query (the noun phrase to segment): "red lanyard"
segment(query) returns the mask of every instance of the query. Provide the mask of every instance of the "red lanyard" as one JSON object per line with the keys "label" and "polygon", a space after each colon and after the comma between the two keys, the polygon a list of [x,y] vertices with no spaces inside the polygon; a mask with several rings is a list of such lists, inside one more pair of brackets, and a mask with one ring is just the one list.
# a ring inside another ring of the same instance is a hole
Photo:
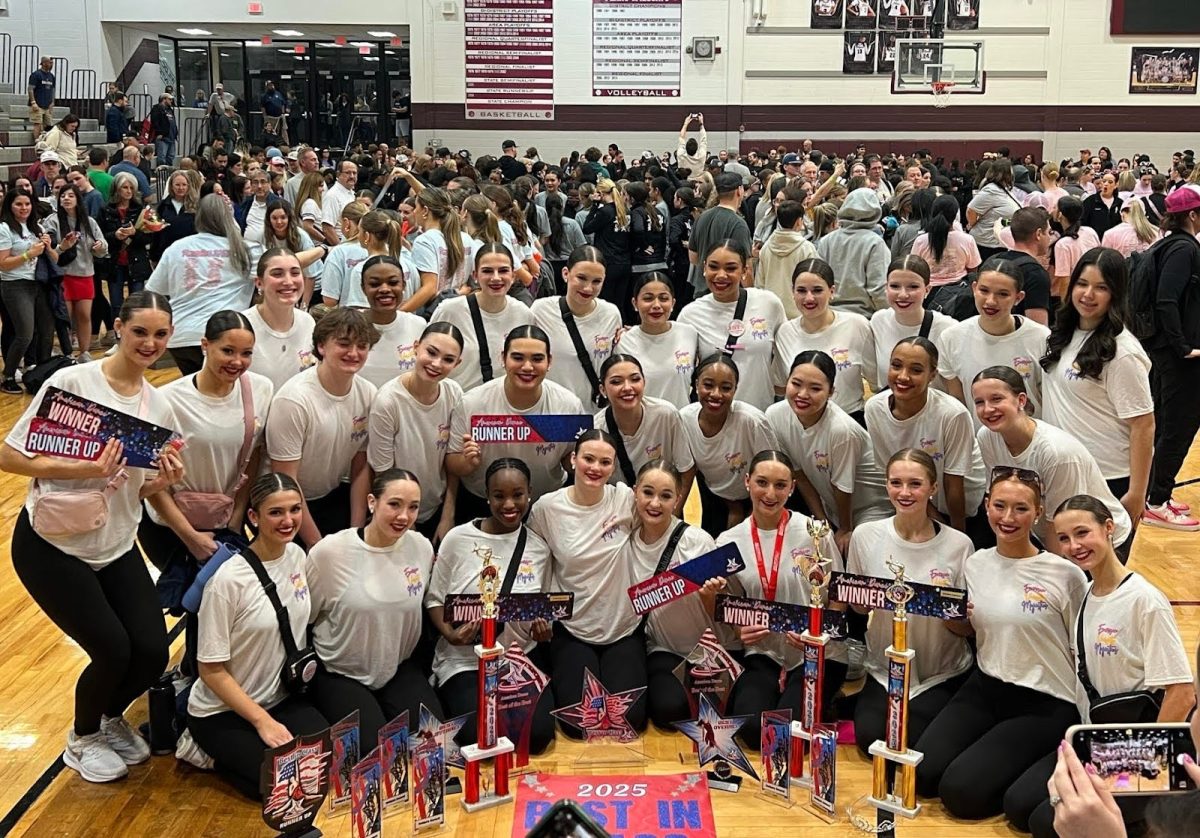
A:
{"label": "red lanyard", "polygon": [[779,568],[785,534],[790,515],[789,511],[785,510],[776,531],[771,570],[768,577],[757,527],[752,517],[750,523],[751,536],[761,582],[763,587],[765,599],[774,602],[777,588]]}

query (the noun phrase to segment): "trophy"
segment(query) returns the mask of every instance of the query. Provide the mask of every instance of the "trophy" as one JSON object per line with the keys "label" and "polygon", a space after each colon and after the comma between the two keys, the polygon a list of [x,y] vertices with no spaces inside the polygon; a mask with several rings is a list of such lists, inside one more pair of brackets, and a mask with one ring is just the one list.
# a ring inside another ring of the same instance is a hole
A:
{"label": "trophy", "polygon": [[[893,640],[885,652],[888,664],[886,740],[874,742],[868,749],[873,758],[873,784],[869,802],[877,808],[913,819],[920,810],[915,788],[916,768],[924,755],[907,747],[907,721],[910,668],[916,653],[907,647],[907,605],[916,593],[904,575],[904,566],[889,560],[886,565],[896,578],[885,590],[886,599],[894,606],[892,626]],[[888,763],[895,764],[898,768],[890,784]]]}
{"label": "trophy", "polygon": [[461,748],[465,762],[465,786],[462,805],[469,813],[512,800],[508,779],[513,743],[498,732],[498,711],[499,689],[504,659],[504,648],[497,643],[497,602],[500,586],[500,575],[491,548],[477,546],[473,552],[482,560],[479,585],[482,603],[482,642],[474,647],[478,660],[478,688],[477,743]]}
{"label": "trophy", "polygon": [[824,627],[825,591],[830,579],[829,568],[832,560],[822,554],[822,540],[831,532],[828,522],[813,519],[808,522],[807,529],[814,545],[806,563],[806,575],[810,589],[807,629],[800,634],[803,647],[802,695],[800,719],[792,723],[791,783],[806,788],[812,788],[812,774],[805,758],[806,744],[811,752],[811,743],[822,716],[822,694],[825,654],[825,648],[830,638]]}

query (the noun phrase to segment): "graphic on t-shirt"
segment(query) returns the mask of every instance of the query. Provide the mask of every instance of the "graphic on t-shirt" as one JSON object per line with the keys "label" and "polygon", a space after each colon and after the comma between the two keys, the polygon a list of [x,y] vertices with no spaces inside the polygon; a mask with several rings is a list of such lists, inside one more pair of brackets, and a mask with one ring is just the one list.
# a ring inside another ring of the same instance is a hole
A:
{"label": "graphic on t-shirt", "polygon": [[318,360],[312,350],[308,348],[297,349],[297,356],[301,370],[306,369],[316,364]]}
{"label": "graphic on t-shirt", "polygon": [[403,571],[405,576],[406,581],[407,591],[410,596],[416,596],[420,595],[424,587],[419,568],[414,566],[406,566]]}
{"label": "graphic on t-shirt", "polygon": [[230,253],[229,249],[205,250],[184,249],[181,254],[184,259],[183,283],[185,290],[190,292],[201,286],[211,290],[217,289],[221,284],[223,266],[228,262]]}
{"label": "graphic on t-shirt", "polygon": [[829,475],[831,466],[829,452],[822,451],[818,449],[814,449],[812,453],[813,461],[817,471]]}
{"label": "graphic on t-shirt", "polygon": [[289,578],[293,587],[294,597],[295,601],[303,601],[307,598],[309,591],[306,578],[304,574],[298,571],[290,574]]}
{"label": "graphic on t-shirt", "polygon": [[612,335],[593,335],[593,350],[592,355],[594,361],[602,361],[611,353],[612,343]]}
{"label": "graphic on t-shirt", "polygon": [[438,432],[436,446],[439,451],[445,452],[448,447],[450,435],[450,423],[439,423],[437,428]]}
{"label": "graphic on t-shirt", "polygon": [[554,443],[543,443],[535,446],[536,453],[540,456],[550,455],[555,454],[558,446]]}
{"label": "graphic on t-shirt", "polygon": [[1075,381],[1081,379],[1082,377],[1081,369],[1077,363],[1072,363],[1072,365],[1064,370],[1064,376],[1067,381]]}
{"label": "graphic on t-shirt", "polygon": [[758,340],[769,339],[770,333],[766,318],[759,316],[751,316],[749,320],[752,338]]}
{"label": "graphic on t-shirt", "polygon": [[838,371],[849,369],[851,365],[850,348],[836,347],[831,348],[831,356]]}
{"label": "graphic on t-shirt", "polygon": [[416,353],[415,344],[411,344],[397,347],[397,353],[398,367],[400,372],[406,372],[414,368],[415,364]]}
{"label": "graphic on t-shirt", "polygon": [[535,574],[532,560],[528,559],[523,559],[518,566],[517,577],[517,581],[523,583],[532,583],[535,579]]}
{"label": "graphic on t-shirt", "polygon": [[1097,639],[1094,645],[1094,652],[1099,657],[1107,657],[1119,654],[1118,638],[1121,628],[1100,623],[1097,627]]}
{"label": "graphic on t-shirt", "polygon": [[368,432],[367,427],[368,419],[365,414],[360,416],[355,416],[352,421],[352,426],[351,441],[357,443],[364,441],[367,437]]}
{"label": "graphic on t-shirt", "polygon": [[745,458],[741,452],[732,452],[725,455],[725,462],[731,474],[735,475],[739,474],[745,470],[746,464]]}
{"label": "graphic on t-shirt", "polygon": [[950,571],[938,568],[931,568],[929,572],[929,579],[931,584],[939,586],[948,586],[952,583]]}
{"label": "graphic on t-shirt", "polygon": [[813,550],[809,547],[796,547],[791,550],[790,554],[793,565],[792,570],[794,575],[807,578],[807,571],[813,556]]}
{"label": "graphic on t-shirt", "polygon": [[689,374],[692,367],[692,354],[687,350],[675,350],[674,355],[675,371],[678,373]]}
{"label": "graphic on t-shirt", "polygon": [[620,528],[619,517],[615,514],[611,514],[604,519],[602,526],[601,540],[605,542],[615,538]]}
{"label": "graphic on t-shirt", "polygon": [[1049,605],[1047,598],[1047,592],[1044,587],[1035,583],[1026,583],[1023,587],[1023,593],[1022,610],[1031,614],[1035,614],[1048,609]]}
{"label": "graphic on t-shirt", "polygon": [[1034,363],[1034,359],[1024,355],[1012,357],[1012,367],[1027,381],[1033,373]]}
{"label": "graphic on t-shirt", "polygon": [[943,454],[940,448],[939,442],[936,438],[922,437],[919,440],[919,445],[921,449],[931,456],[935,462],[939,461],[943,458]]}
{"label": "graphic on t-shirt", "polygon": [[663,444],[660,442],[645,446],[644,446],[643,450],[647,460],[652,459],[656,459],[662,457],[663,449]]}

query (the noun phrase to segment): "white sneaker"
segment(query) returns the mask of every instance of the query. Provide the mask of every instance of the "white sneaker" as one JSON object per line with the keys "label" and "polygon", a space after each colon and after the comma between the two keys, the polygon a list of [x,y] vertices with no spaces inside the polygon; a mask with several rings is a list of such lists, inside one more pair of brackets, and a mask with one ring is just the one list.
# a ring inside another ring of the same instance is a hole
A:
{"label": "white sneaker", "polygon": [[101,732],[112,749],[123,761],[127,765],[135,765],[144,762],[150,758],[151,752],[148,744],[129,724],[123,717],[103,717],[101,725]]}
{"label": "white sneaker", "polygon": [[82,364],[90,362],[94,360],[89,352],[80,352],[75,358],[76,363]]}
{"label": "white sneaker", "polygon": [[64,751],[63,758],[65,764],[78,772],[83,779],[95,783],[111,782],[125,777],[128,772],[125,762],[112,748],[102,731],[85,736],[78,736],[73,730],[68,733],[67,747]]}
{"label": "white sneaker", "polygon": [[1143,524],[1181,531],[1195,532],[1200,530],[1200,520],[1194,518],[1191,514],[1178,511],[1169,502],[1158,507],[1147,505],[1143,513],[1142,520]]}
{"label": "white sneaker", "polygon": [[845,642],[848,659],[848,669],[845,677],[847,681],[859,680],[865,676],[865,666],[866,648],[864,642],[849,637]]}
{"label": "white sneaker", "polygon": [[211,770],[215,764],[213,759],[198,745],[192,737],[189,730],[185,730],[178,739],[175,754],[178,759],[202,770]]}

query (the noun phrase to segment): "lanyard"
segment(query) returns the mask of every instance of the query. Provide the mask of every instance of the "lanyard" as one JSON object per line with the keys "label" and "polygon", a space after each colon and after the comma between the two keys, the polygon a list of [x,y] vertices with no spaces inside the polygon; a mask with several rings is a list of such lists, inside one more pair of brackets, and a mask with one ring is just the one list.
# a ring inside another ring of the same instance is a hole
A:
{"label": "lanyard", "polygon": [[763,587],[765,598],[770,601],[774,601],[778,582],[778,574],[785,533],[790,516],[789,512],[785,510],[776,531],[770,576],[768,577],[757,527],[752,517],[750,527],[753,546],[757,563],[759,576]]}

